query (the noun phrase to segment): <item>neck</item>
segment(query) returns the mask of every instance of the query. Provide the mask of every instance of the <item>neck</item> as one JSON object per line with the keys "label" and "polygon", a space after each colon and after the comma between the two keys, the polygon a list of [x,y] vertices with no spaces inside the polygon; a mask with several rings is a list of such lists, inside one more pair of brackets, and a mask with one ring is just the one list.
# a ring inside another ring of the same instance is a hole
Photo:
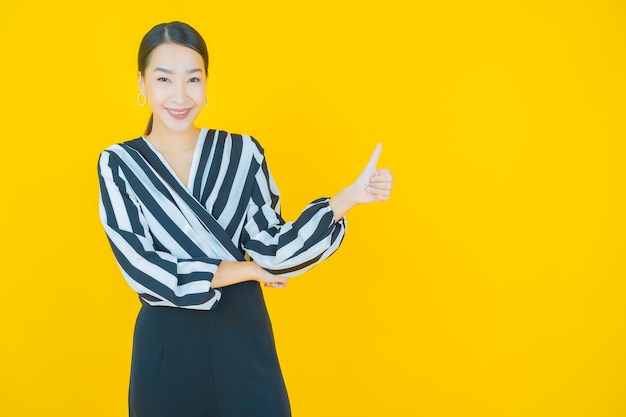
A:
{"label": "neck", "polygon": [[189,129],[179,132],[175,132],[161,126],[155,124],[150,134],[145,137],[160,151],[169,152],[184,152],[195,148],[200,129],[192,125]]}

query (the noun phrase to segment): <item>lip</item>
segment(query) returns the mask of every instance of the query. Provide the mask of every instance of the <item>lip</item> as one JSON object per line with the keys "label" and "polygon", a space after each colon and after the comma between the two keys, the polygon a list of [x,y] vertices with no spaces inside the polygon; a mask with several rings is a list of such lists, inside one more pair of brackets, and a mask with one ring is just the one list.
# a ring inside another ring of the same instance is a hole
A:
{"label": "lip", "polygon": [[170,108],[166,108],[167,113],[173,118],[178,120],[182,120],[186,118],[191,112],[191,108],[179,109]]}

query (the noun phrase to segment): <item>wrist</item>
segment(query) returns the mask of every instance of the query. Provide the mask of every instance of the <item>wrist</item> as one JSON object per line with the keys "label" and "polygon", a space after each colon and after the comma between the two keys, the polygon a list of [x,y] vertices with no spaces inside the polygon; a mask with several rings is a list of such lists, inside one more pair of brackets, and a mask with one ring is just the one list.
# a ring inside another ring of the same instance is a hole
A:
{"label": "wrist", "polygon": [[256,281],[261,282],[263,282],[263,275],[265,272],[256,262],[252,261],[248,262],[247,263],[249,270],[249,276]]}
{"label": "wrist", "polygon": [[353,183],[346,187],[346,192],[348,195],[348,203],[350,207],[351,208],[359,204],[359,202],[357,196],[357,188],[356,183]]}
{"label": "wrist", "polygon": [[345,188],[336,195],[332,197],[329,201],[329,205],[334,215],[334,220],[337,221],[343,217],[349,210],[358,204],[358,201],[356,197],[356,188],[355,184],[351,184]]}

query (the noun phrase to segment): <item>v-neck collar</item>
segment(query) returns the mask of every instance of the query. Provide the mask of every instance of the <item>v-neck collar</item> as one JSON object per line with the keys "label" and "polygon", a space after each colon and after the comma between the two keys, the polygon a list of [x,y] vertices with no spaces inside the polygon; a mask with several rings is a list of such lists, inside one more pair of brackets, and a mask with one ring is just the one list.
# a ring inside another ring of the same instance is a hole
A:
{"label": "v-neck collar", "polygon": [[185,185],[164,157],[145,136],[140,137],[155,155],[156,154],[163,164],[173,176],[180,184],[184,188],[191,194],[192,192],[195,181],[202,148],[205,142],[208,129],[203,127],[200,131],[197,138],[192,158],[192,161],[188,175],[187,185]]}
{"label": "v-neck collar", "polygon": [[[137,157],[143,159],[160,178],[165,186],[171,193],[173,200],[182,208],[182,204],[191,209],[196,218],[200,220],[204,228],[212,234],[220,242],[221,246],[237,260],[241,261],[245,260],[245,256],[242,250],[233,242],[231,237],[213,216],[193,195],[190,189],[186,187],[167,163],[163,157],[150,143],[150,142],[143,137],[125,143],[127,147],[134,149],[137,153]],[[190,176],[196,174],[201,153],[202,153],[202,145],[209,130],[203,128],[196,144]],[[193,186],[193,181],[190,181],[190,186]]]}

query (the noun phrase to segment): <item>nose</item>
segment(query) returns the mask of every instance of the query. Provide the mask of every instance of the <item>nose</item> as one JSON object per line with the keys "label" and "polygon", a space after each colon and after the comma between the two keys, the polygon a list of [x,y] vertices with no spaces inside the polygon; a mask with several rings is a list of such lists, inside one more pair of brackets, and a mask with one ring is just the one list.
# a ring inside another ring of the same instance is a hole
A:
{"label": "nose", "polygon": [[186,100],[187,96],[186,91],[185,84],[181,82],[177,83],[176,82],[172,93],[172,101],[178,104],[183,104]]}

